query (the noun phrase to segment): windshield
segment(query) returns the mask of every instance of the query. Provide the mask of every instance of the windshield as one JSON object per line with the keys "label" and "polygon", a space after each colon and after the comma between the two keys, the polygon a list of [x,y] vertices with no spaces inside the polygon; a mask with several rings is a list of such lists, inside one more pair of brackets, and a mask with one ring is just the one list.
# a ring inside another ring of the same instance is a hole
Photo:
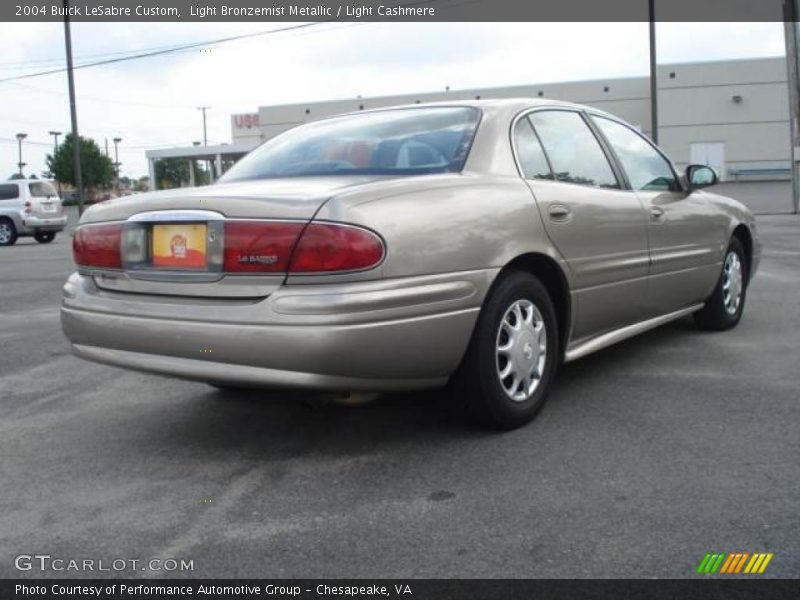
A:
{"label": "windshield", "polygon": [[46,182],[33,182],[29,184],[29,188],[31,196],[36,197],[50,197],[57,196],[57,192],[50,183]]}
{"label": "windshield", "polygon": [[324,120],[290,130],[264,143],[232,167],[221,180],[226,182],[267,178],[325,175],[377,174],[406,175],[459,171],[463,168],[480,116],[479,109],[466,107],[435,107],[427,108],[398,109],[359,114]]}

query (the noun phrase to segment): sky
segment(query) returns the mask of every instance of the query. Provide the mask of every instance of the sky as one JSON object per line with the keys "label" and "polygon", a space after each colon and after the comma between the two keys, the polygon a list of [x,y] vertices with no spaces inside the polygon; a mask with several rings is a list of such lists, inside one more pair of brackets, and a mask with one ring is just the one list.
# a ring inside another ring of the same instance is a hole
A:
{"label": "sky", "polygon": [[[231,142],[230,114],[257,111],[259,106],[349,98],[472,88],[647,75],[649,67],[648,23],[325,23],[323,24],[226,43],[205,45],[189,51],[75,70],[79,132],[103,145],[106,138],[113,158],[113,137],[120,137],[119,156],[122,175],[137,177],[147,174],[146,148],[185,146],[202,139],[202,117],[196,106],[208,105],[208,144]],[[54,74],[0,83],[0,180],[18,170],[16,132],[28,133],[22,149],[26,176],[46,170],[45,155],[53,150],[49,130],[70,131],[66,74]],[[282,28],[293,24],[265,23],[72,23],[75,64],[126,55],[137,51]],[[656,28],[659,64],[784,55],[783,23],[660,23]],[[65,63],[63,25],[59,23],[0,23],[4,51],[0,63],[0,79],[62,67]]]}

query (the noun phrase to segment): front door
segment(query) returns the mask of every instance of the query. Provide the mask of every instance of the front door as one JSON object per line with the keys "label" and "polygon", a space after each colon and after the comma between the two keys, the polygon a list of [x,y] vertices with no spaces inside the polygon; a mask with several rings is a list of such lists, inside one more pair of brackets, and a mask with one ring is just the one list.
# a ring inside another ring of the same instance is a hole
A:
{"label": "front door", "polygon": [[624,190],[600,144],[580,113],[566,110],[546,110],[530,113],[529,118],[518,121],[515,137],[521,166],[538,204],[547,233],[567,263],[572,276],[572,297],[574,305],[572,341],[580,341],[641,320],[648,273],[647,218],[640,200],[635,194]]}
{"label": "front door", "polygon": [[703,302],[710,293],[722,267],[719,263],[725,241],[725,219],[709,202],[705,192],[699,191],[690,193],[683,188],[670,163],[654,146],[639,134],[620,122],[594,115],[594,121],[613,149],[624,169],[631,187],[642,201],[648,214],[648,234],[650,250],[650,269],[645,309],[648,316],[662,315]]}

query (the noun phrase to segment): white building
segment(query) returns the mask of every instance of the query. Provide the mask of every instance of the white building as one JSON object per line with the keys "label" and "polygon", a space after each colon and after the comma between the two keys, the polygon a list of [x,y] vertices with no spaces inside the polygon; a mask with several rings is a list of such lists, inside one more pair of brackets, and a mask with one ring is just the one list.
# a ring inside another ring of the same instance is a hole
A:
{"label": "white building", "polygon": [[[786,59],[773,58],[667,65],[658,66],[658,143],[682,169],[689,162],[709,164],[727,180],[791,179],[791,150]],[[259,107],[259,112],[231,115],[232,144],[213,147],[178,148],[148,151],[152,185],[155,159],[173,156],[216,161],[217,173],[260,143],[294,126],[337,114],[403,104],[448,100],[515,97],[543,97],[589,105],[619,116],[650,135],[650,86],[648,77],[627,78],[446,91]]]}

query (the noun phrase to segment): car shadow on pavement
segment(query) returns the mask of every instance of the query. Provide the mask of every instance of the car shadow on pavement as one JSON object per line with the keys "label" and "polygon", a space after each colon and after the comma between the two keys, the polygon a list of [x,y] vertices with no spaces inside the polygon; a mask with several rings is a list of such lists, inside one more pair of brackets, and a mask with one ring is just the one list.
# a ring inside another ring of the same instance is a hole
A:
{"label": "car shadow on pavement", "polygon": [[[205,451],[245,450],[265,457],[282,458],[322,453],[359,454],[368,449],[386,449],[398,445],[435,443],[442,445],[495,438],[499,432],[481,429],[460,418],[447,401],[449,392],[442,390],[385,395],[368,404],[357,406],[344,406],[334,402],[322,402],[324,395],[291,391],[241,390],[219,390],[209,387],[164,413],[154,411],[141,415],[143,419],[154,419],[153,427],[143,426],[158,447],[171,446],[175,449],[201,448]],[[504,435],[538,435],[539,427],[547,427],[548,409],[559,405],[558,413],[582,409],[569,403],[580,400],[580,393],[573,398],[573,392],[591,393],[591,388],[611,378],[621,377],[629,369],[647,359],[647,354],[688,340],[696,331],[690,319],[684,319],[628,340],[574,362],[562,366],[548,402],[537,420],[523,428]]]}

